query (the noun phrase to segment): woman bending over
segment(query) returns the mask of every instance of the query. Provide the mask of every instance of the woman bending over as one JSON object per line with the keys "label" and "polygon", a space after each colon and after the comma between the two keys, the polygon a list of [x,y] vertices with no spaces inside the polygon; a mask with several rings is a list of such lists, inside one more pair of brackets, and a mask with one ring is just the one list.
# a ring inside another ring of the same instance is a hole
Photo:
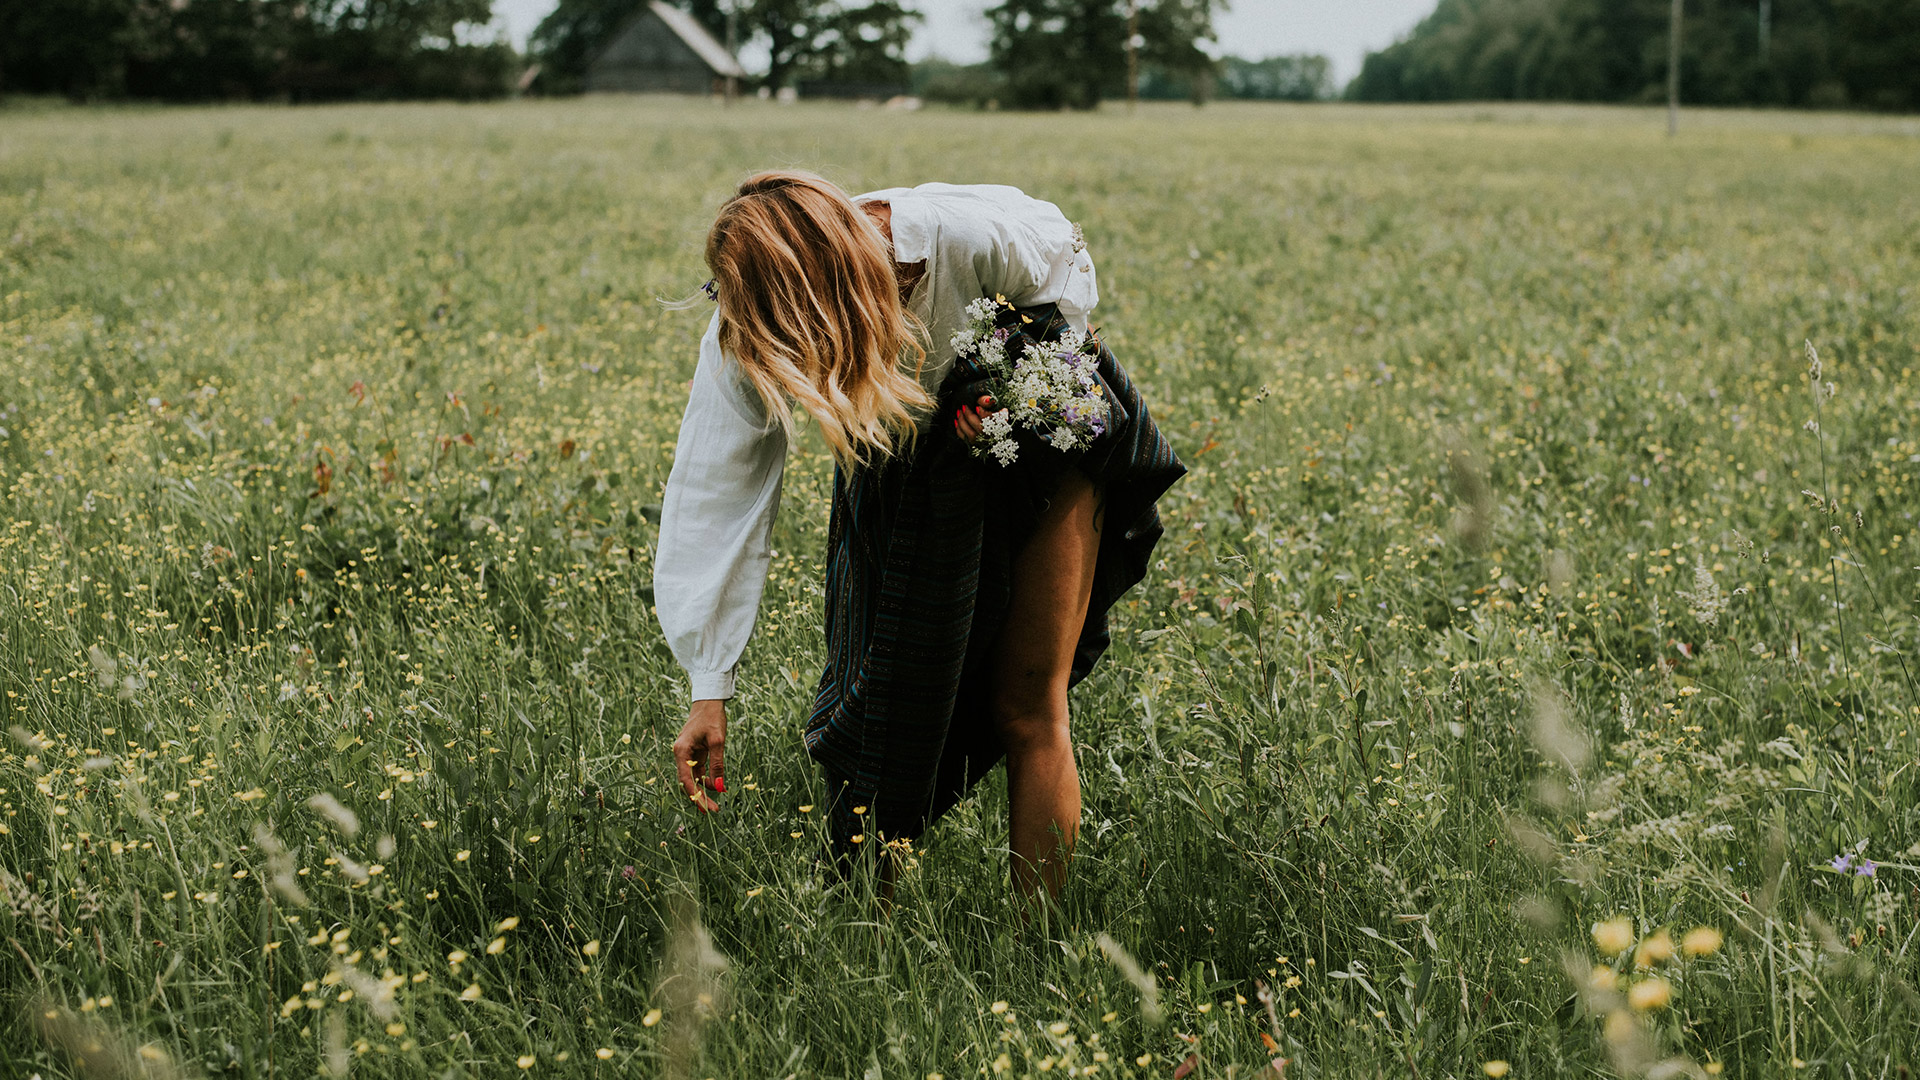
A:
{"label": "woman bending over", "polygon": [[1067,451],[1026,432],[1013,465],[969,452],[996,403],[960,378],[953,343],[983,296],[1005,302],[1008,326],[1036,341],[1087,333],[1097,278],[1078,229],[1053,205],[1004,186],[929,184],[850,196],[806,172],[767,172],[747,179],[721,209],[705,244],[717,309],[703,341],[665,495],[655,574],[658,620],[691,685],[690,717],[673,746],[682,788],[705,811],[723,791],[726,707],[764,586],[794,404],[815,421],[836,461],[825,578],[826,656],[804,742],[825,775],[834,848],[843,862],[894,839],[914,840],[1004,756],[1007,761],[1012,882],[1020,893],[1057,895],[1078,830],[1080,793],[1069,723],[1068,692],[1108,646],[1107,609],[1143,576],[1161,528],[1154,502],[1184,472],[1119,363],[1099,345],[1097,375],[1106,421],[1089,444]]}

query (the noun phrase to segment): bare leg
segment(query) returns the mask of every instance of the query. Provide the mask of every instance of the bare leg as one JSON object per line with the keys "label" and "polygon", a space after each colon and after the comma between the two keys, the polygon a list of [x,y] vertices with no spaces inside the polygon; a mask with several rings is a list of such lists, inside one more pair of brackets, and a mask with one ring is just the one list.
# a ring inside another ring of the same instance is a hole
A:
{"label": "bare leg", "polygon": [[1007,751],[1013,884],[1017,895],[1058,897],[1081,820],[1080,790],[1069,728],[1067,690],[1073,652],[1086,617],[1098,550],[1101,506],[1090,480],[1077,469],[1070,469],[1014,568],[1008,619],[994,659],[994,720]]}

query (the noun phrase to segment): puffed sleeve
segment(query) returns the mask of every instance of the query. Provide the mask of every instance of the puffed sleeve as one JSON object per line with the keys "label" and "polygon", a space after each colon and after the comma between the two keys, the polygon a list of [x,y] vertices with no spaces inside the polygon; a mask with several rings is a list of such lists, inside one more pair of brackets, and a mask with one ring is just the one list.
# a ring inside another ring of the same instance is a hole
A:
{"label": "puffed sleeve", "polygon": [[982,285],[987,292],[1005,295],[1015,307],[1058,303],[1070,322],[1084,330],[1087,316],[1098,303],[1097,277],[1080,231],[1055,204],[1024,194],[1018,188],[982,185],[977,189],[987,212],[975,219],[980,233],[973,252]]}
{"label": "puffed sleeve", "polygon": [[717,313],[704,337],[664,497],[654,576],[656,613],[670,649],[688,675],[693,699],[731,698],[734,692],[734,670],[751,634],[769,566],[771,529],[778,509],[787,445],[784,427],[766,416],[763,406],[719,345]]}

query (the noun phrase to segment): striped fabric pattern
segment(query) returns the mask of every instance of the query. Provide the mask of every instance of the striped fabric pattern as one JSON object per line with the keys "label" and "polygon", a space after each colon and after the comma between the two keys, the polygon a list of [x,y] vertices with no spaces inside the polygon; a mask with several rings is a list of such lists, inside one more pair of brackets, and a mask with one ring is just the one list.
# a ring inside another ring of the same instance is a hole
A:
{"label": "striped fabric pattern", "polygon": [[806,746],[826,775],[835,852],[843,859],[884,839],[916,838],[1004,756],[990,718],[990,659],[1008,608],[1014,562],[1066,468],[1081,468],[1104,494],[1106,514],[1087,618],[1076,649],[1071,682],[1085,678],[1110,643],[1106,613],[1122,594],[1144,577],[1162,528],[1154,503],[1185,472],[1125,371],[1102,344],[1098,371],[1109,395],[1110,429],[1087,450],[1069,455],[1023,437],[1019,462],[1008,468],[976,460],[945,423],[922,436],[912,453],[835,477],[835,500],[830,521],[825,601],[828,654],[805,733]]}

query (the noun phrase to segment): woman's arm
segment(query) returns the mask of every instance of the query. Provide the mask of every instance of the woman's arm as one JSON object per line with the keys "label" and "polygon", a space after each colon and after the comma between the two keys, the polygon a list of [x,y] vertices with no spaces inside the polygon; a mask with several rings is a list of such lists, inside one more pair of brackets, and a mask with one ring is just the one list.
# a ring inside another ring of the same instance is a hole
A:
{"label": "woman's arm", "polygon": [[714,808],[700,786],[723,792],[724,700],[734,696],[734,669],[753,629],[770,559],[770,533],[778,508],[787,444],[783,426],[765,415],[756,395],[740,383],[737,368],[719,348],[717,314],[704,338],[664,497],[654,576],[656,614],[674,657],[687,672],[693,701],[689,724],[675,747],[678,771],[689,796],[708,810]]}

